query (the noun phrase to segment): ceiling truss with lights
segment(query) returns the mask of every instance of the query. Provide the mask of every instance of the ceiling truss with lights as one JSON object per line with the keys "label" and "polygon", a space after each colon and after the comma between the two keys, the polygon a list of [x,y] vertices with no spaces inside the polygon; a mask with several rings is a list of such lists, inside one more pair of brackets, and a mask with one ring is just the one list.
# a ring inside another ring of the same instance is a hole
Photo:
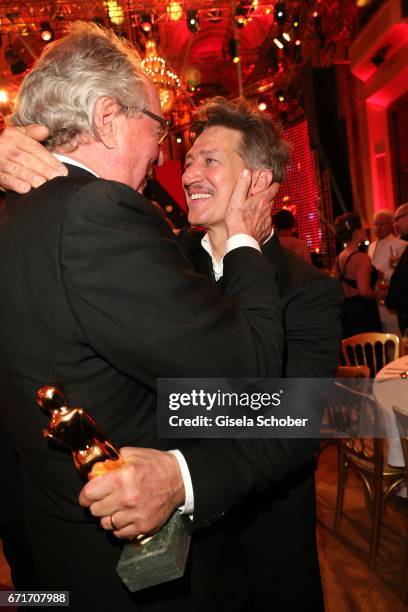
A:
{"label": "ceiling truss with lights", "polygon": [[[283,2],[256,0],[252,2],[199,0],[190,1],[174,0],[151,0],[146,3],[137,0],[75,1],[69,2],[57,0],[48,3],[43,0],[32,0],[24,4],[0,0],[0,31],[4,50],[29,66],[40,53],[45,44],[40,37],[45,23],[50,25],[53,36],[59,37],[69,30],[70,24],[75,20],[95,21],[111,27],[134,42],[143,56],[148,40],[154,38],[160,55],[166,59],[168,69],[180,77],[182,95],[178,96],[173,109],[175,122],[182,126],[187,107],[195,106],[207,97],[220,94],[232,99],[242,95],[270,106],[272,100],[278,104],[281,118],[293,119],[293,110],[300,105],[291,102],[299,99],[299,75],[305,62],[319,67],[348,61],[348,49],[362,13],[354,0],[290,0]],[[7,65],[3,61],[1,79],[16,87],[21,78],[18,74],[10,75]],[[380,0],[371,0],[368,4],[375,8]],[[146,30],[141,27],[147,21]]]}

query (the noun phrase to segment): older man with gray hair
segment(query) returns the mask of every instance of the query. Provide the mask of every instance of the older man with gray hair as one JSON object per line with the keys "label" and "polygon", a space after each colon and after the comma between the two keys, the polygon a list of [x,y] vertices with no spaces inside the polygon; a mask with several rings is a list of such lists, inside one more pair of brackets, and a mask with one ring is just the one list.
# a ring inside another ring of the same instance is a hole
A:
{"label": "older man with gray hair", "polygon": [[385,279],[389,281],[394,271],[394,260],[399,259],[406,246],[406,242],[395,236],[393,231],[394,217],[394,213],[389,210],[379,210],[374,214],[373,222],[376,239],[369,246],[368,253],[372,261],[373,266],[380,272]]}
{"label": "older man with gray hair", "polygon": [[[9,194],[0,212],[0,281],[2,288],[0,342],[0,414],[21,458],[24,480],[26,523],[42,590],[70,590],[70,610],[126,611],[141,610],[207,610],[221,601],[222,609],[238,610],[245,599],[245,590],[231,581],[239,551],[233,535],[221,530],[194,539],[186,578],[132,597],[115,573],[121,539],[156,531],[177,508],[191,514],[194,508],[185,508],[186,491],[194,502],[193,487],[185,457],[170,442],[156,439],[155,401],[156,377],[279,376],[281,371],[282,331],[280,302],[271,264],[260,255],[258,240],[270,232],[268,190],[249,197],[250,171],[241,171],[227,214],[228,233],[224,296],[188,264],[161,215],[140,195],[148,169],[155,161],[167,127],[154,86],[142,71],[138,56],[128,43],[91,24],[78,24],[69,35],[49,46],[21,87],[13,120],[18,127],[40,122],[48,131],[47,147],[64,166],[64,174],[25,195]],[[45,384],[61,383],[71,404],[87,409],[122,450],[125,466],[87,484],[80,501],[101,519],[102,528],[77,502],[83,483],[68,454],[45,443],[41,434],[48,421],[35,404],[36,390]],[[240,460],[247,462],[249,478],[240,483],[240,497],[265,484],[257,469],[256,450],[246,443]],[[205,441],[195,445],[195,460],[204,464],[208,452]],[[15,187],[24,192],[34,176],[29,171]],[[287,469],[284,452],[275,459],[284,476]],[[24,164],[27,156],[24,151],[19,160]],[[18,129],[8,130],[18,138]]]}
{"label": "older man with gray hair", "polygon": [[[395,268],[395,262],[398,261],[406,246],[406,242],[394,235],[394,212],[384,209],[376,212],[373,219],[374,231],[377,239],[370,243],[368,253],[372,261],[373,266],[379,271],[379,277],[380,287],[383,286],[385,291],[387,290]],[[383,332],[398,333],[398,324],[396,314],[387,307],[381,299],[378,306]]]}

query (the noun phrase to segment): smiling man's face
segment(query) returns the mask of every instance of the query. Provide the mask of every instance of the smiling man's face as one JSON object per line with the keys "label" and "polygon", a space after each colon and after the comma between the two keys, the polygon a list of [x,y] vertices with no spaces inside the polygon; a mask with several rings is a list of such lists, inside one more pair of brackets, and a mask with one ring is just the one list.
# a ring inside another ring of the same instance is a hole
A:
{"label": "smiling man's face", "polygon": [[241,172],[246,166],[244,161],[238,152],[242,136],[239,131],[221,126],[213,126],[204,130],[196,140],[186,157],[185,169],[182,180],[189,210],[188,219],[190,224],[202,226],[208,229],[212,229],[224,225],[225,214],[233,191]]}

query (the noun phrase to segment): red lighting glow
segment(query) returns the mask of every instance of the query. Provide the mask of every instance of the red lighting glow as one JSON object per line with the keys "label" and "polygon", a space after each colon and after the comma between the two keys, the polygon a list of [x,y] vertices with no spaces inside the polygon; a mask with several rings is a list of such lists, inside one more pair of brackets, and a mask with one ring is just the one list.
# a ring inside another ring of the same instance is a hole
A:
{"label": "red lighting glow", "polygon": [[294,126],[286,129],[282,134],[291,147],[291,160],[288,166],[286,178],[282,184],[275,200],[273,212],[283,207],[290,208],[297,220],[299,237],[305,240],[310,250],[320,251],[322,243],[318,209],[319,192],[312,153],[310,145],[307,121],[303,120]]}

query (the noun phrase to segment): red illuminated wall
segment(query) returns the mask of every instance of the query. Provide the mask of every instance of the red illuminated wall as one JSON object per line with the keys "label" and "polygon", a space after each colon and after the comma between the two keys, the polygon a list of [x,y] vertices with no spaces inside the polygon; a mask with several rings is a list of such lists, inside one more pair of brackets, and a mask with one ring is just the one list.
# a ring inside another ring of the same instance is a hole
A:
{"label": "red illuminated wall", "polygon": [[183,169],[182,168],[182,164],[180,160],[169,160],[155,169],[155,178],[171,196],[185,213],[187,211],[187,207],[181,181]]}
{"label": "red illuminated wall", "polygon": [[299,237],[306,241],[310,250],[321,249],[321,234],[318,210],[319,192],[312,153],[310,146],[307,121],[304,120],[294,126],[286,129],[283,134],[285,139],[290,145],[292,149],[291,156],[291,161],[287,169],[286,180],[281,186],[274,203],[274,212],[283,207],[288,208],[295,216],[297,220]]}

